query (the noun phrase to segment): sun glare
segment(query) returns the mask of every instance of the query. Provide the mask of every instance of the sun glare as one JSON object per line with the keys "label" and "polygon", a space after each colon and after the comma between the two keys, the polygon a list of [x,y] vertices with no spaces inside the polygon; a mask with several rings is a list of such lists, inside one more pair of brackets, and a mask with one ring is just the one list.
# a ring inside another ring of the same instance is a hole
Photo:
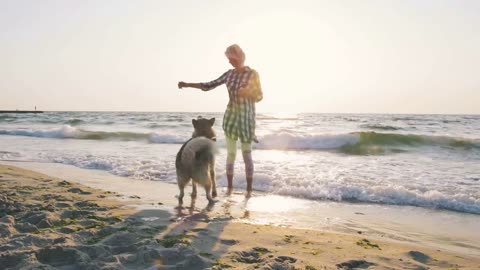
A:
{"label": "sun glare", "polygon": [[270,213],[291,211],[295,209],[300,209],[308,207],[308,202],[302,200],[288,197],[284,197],[275,195],[267,195],[267,196],[251,198],[248,202],[247,206],[247,210],[251,211],[260,212],[268,212]]}

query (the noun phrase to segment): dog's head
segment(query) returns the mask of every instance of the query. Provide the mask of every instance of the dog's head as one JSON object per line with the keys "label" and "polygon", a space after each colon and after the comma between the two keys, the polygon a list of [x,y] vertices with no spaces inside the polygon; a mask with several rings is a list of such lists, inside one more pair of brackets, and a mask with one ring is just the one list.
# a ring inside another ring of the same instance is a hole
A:
{"label": "dog's head", "polygon": [[203,118],[200,116],[196,119],[192,119],[192,123],[194,128],[194,131],[192,135],[193,138],[202,136],[213,140],[216,141],[216,135],[213,129],[214,121],[215,123],[215,118],[207,119]]}

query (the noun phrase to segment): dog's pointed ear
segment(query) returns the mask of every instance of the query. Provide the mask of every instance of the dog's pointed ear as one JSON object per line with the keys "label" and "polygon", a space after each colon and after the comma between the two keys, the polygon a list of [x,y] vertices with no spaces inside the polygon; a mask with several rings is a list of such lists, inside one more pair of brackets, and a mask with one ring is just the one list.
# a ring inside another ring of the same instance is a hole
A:
{"label": "dog's pointed ear", "polygon": [[209,118],[210,125],[213,126],[215,122],[215,118],[211,118],[210,120]]}
{"label": "dog's pointed ear", "polygon": [[197,120],[196,119],[192,119],[192,123],[195,129],[197,126]]}

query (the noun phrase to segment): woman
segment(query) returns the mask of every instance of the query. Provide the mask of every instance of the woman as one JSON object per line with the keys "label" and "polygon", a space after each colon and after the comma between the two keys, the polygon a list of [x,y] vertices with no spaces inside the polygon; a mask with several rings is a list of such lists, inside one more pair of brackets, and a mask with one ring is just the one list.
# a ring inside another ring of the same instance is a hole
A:
{"label": "woman", "polygon": [[246,197],[250,197],[252,192],[253,173],[254,169],[251,152],[252,150],[252,141],[256,142],[255,131],[255,103],[263,99],[258,73],[249,67],[244,65],[245,59],[245,55],[242,49],[235,44],[228,47],[225,54],[231,65],[235,68],[227,71],[217,79],[213,81],[205,83],[192,83],[178,82],[178,88],[188,87],[197,88],[206,92],[226,83],[229,95],[229,102],[224,115],[223,124],[223,128],[226,138],[227,154],[226,171],[228,184],[227,191],[228,196],[232,193],[233,187],[234,163],[236,158],[237,144],[237,140],[240,139],[242,153],[245,166],[245,170],[247,185],[246,192]]}

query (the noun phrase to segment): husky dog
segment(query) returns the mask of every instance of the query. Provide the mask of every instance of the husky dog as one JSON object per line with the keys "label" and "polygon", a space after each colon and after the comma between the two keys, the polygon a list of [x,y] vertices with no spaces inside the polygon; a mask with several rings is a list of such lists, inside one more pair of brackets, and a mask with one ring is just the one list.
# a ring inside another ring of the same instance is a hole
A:
{"label": "husky dog", "polygon": [[215,156],[216,149],[215,142],[216,140],[215,133],[212,127],[215,121],[215,118],[209,119],[199,117],[196,119],[192,119],[194,130],[192,138],[183,144],[176,157],[176,163],[177,183],[180,190],[179,201],[179,205],[183,205],[184,189],[192,178],[192,198],[195,198],[197,194],[196,183],[204,187],[206,192],[206,196],[210,204],[213,200],[212,197],[216,197],[217,195],[215,179]]}

